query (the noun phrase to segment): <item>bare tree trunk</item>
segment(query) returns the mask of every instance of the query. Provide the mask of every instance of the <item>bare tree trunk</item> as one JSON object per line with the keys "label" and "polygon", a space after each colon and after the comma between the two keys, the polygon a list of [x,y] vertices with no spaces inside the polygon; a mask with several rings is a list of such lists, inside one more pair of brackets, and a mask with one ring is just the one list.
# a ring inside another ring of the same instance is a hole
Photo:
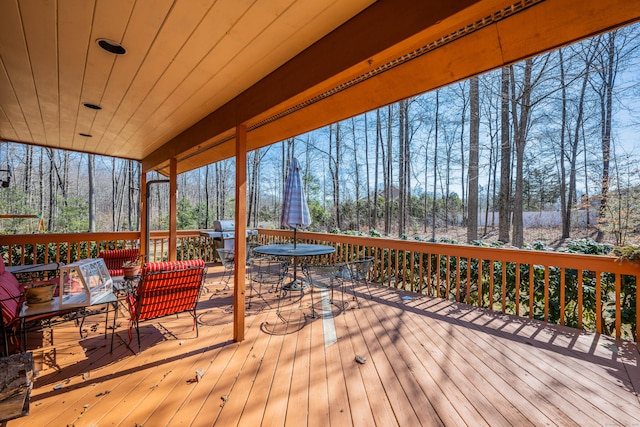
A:
{"label": "bare tree trunk", "polygon": [[[375,158],[374,185],[373,218],[372,223],[374,228],[377,229],[378,225],[378,200],[379,168],[381,159],[384,165],[384,151],[381,133],[381,124],[380,109],[376,109],[376,149]],[[383,174],[385,170],[383,167]]]}
{"label": "bare tree trunk", "polygon": [[[39,198],[38,203],[38,213],[43,216],[45,212],[44,183],[44,149],[41,147],[39,150],[38,182]],[[47,225],[50,226],[50,221]],[[48,221],[51,219],[49,216]]]}
{"label": "bare tree trunk", "polygon": [[253,151],[253,158],[250,182],[250,209],[247,216],[248,220],[249,221],[253,220],[253,227],[257,226],[259,206],[260,197],[259,199],[260,181],[259,179],[260,175],[260,148]]}
{"label": "bare tree trunk", "polygon": [[561,126],[560,139],[560,151],[559,155],[560,177],[560,199],[562,222],[562,238],[568,238],[570,233],[570,213],[568,213],[568,205],[566,201],[567,197],[566,170],[565,164],[566,150],[566,143],[565,143],[567,123],[567,92],[565,75],[563,51],[562,48],[558,50],[559,55],[560,75],[560,79],[562,99]]}
{"label": "bare tree trunk", "polygon": [[523,173],[524,153],[531,108],[531,93],[532,89],[531,76],[533,64],[532,59],[526,59],[525,64],[523,82],[522,94],[520,98],[520,115],[518,119],[516,112],[515,81],[513,70],[513,66],[510,67],[511,74],[512,102],[512,112],[514,131],[514,139],[516,150],[516,166],[515,189],[513,212],[513,245],[520,248],[524,245],[523,226]]}
{"label": "bare tree trunk", "polygon": [[432,210],[432,239],[435,240],[436,232],[437,199],[436,195],[437,189],[437,173],[438,151],[438,144],[439,122],[439,88],[436,92],[435,126],[434,154],[433,165],[433,170],[434,178],[433,187]]}
{"label": "bare tree trunk", "polygon": [[[615,45],[615,39],[617,31],[606,34],[606,60],[601,71],[603,88],[601,94],[601,140],[602,162],[601,193],[601,198],[598,217],[600,222],[604,220],[606,213],[608,201],[608,193],[610,181],[610,164],[611,156],[612,102],[613,88],[615,80],[615,71],[614,67],[616,46]],[[604,234],[602,227],[598,227],[597,241],[602,241]]]}
{"label": "bare tree trunk", "polygon": [[58,187],[55,183],[54,174],[56,171],[55,160],[53,152],[50,148],[45,149],[49,155],[50,160],[49,175],[49,201],[48,222],[47,229],[50,231],[54,229],[54,227],[56,216],[55,210],[56,206],[56,195]]}
{"label": "bare tree trunk", "polygon": [[96,232],[96,218],[95,195],[95,176],[94,172],[95,164],[95,157],[92,153],[87,155],[88,165],[88,181],[89,189],[88,193],[89,203],[89,232]]}
{"label": "bare tree trunk", "polygon": [[366,182],[367,204],[367,226],[370,231],[373,227],[371,212],[371,192],[369,176],[370,176],[369,163],[369,150],[368,127],[367,115],[365,112],[364,117],[364,123],[365,133],[364,131],[365,139],[365,172]]}
{"label": "bare tree trunk", "polygon": [[404,167],[406,196],[405,209],[406,214],[405,221],[405,229],[413,222],[411,221],[412,215],[411,180],[411,156],[410,145],[412,138],[410,131],[410,108],[411,104],[407,101],[406,116],[404,126],[405,143],[404,146],[405,154],[404,152],[405,163]]}
{"label": "bare tree trunk", "polygon": [[392,178],[392,107],[390,104],[388,107],[387,138],[386,169],[385,182],[385,234],[389,235],[391,232],[391,208],[392,186],[393,179]]}
{"label": "bare tree trunk", "polygon": [[467,242],[471,242],[478,239],[478,188],[479,160],[479,127],[480,123],[479,102],[479,86],[478,77],[473,77],[470,81],[470,135],[469,154],[468,177],[468,199],[467,204],[468,208],[467,229]]}
{"label": "bare tree trunk", "polygon": [[450,221],[449,200],[450,191],[451,171],[451,166],[453,150],[454,141],[452,137],[452,139],[446,142],[446,153],[445,184],[445,188],[443,192],[444,212],[444,222],[445,230],[448,230],[448,226]]}
{"label": "bare tree trunk", "polygon": [[210,171],[210,164],[205,165],[205,186],[204,190],[205,194],[205,217],[204,228],[207,229],[209,228],[210,210],[210,197],[209,190],[210,182],[209,184],[210,177],[209,179]]}
{"label": "bare tree trunk", "polygon": [[[338,229],[342,230],[342,221],[340,205],[340,166],[341,158],[340,154],[341,150],[341,142],[340,123],[335,123],[335,142],[333,136],[333,125],[330,125],[329,150],[329,170],[332,178],[333,198],[333,205],[335,213],[336,225]],[[332,149],[335,145],[335,150]]]}
{"label": "bare tree trunk", "polygon": [[355,119],[351,118],[352,132],[352,137],[354,157],[355,187],[355,196],[356,224],[355,228],[358,232],[360,229],[360,212],[359,208],[360,194],[360,186],[359,165],[357,151],[356,136],[355,123]]}
{"label": "bare tree trunk", "polygon": [[407,104],[407,100],[403,100],[398,103],[399,127],[399,138],[398,161],[398,236],[402,237],[405,233],[406,183],[405,165],[407,161],[405,158],[405,151],[404,147],[406,135],[405,134],[405,125]]}
{"label": "bare tree trunk", "polygon": [[[585,62],[585,69],[578,104],[578,114],[575,125],[574,138],[572,142],[570,160],[569,190],[566,209],[566,218],[563,222],[563,237],[570,237],[569,236],[571,225],[571,210],[577,201],[576,187],[577,179],[577,165],[578,147],[580,140],[580,130],[583,126],[584,106],[584,102],[592,64],[593,53],[590,43],[588,53]],[[566,236],[565,235],[565,221],[566,223]]]}
{"label": "bare tree trunk", "polygon": [[65,207],[66,205],[66,195],[68,195],[69,185],[70,181],[69,176],[69,162],[70,164],[69,157],[70,153],[68,151],[64,151],[63,154],[63,181],[62,179],[63,192],[65,195]]}
{"label": "bare tree trunk", "polygon": [[32,177],[31,179],[33,164],[32,166],[33,160],[33,146],[27,145],[25,148],[26,153],[25,158],[25,170],[24,191],[27,196],[27,202],[29,205],[31,201],[32,191],[30,191],[31,187],[31,183]]}
{"label": "bare tree trunk", "polygon": [[[467,196],[468,184],[465,180],[465,135],[464,131],[467,118],[466,116],[467,106],[467,100],[465,96],[465,85],[463,81],[461,85],[462,107],[460,118],[460,125],[461,129],[460,134],[460,154],[461,188],[462,219],[462,225],[466,226],[468,222],[468,209]],[[472,120],[471,116],[469,120]],[[476,222],[477,224],[477,217]]]}
{"label": "bare tree trunk", "polygon": [[111,169],[112,175],[112,208],[111,213],[112,227],[112,231],[117,231],[116,216],[116,209],[117,191],[118,181],[117,183],[116,163],[116,159],[112,157],[112,171]]}
{"label": "bare tree trunk", "polygon": [[509,235],[510,223],[510,200],[511,178],[511,142],[509,138],[509,128],[510,124],[509,119],[509,71],[508,67],[502,67],[501,120],[501,157],[500,180],[500,188],[498,204],[499,210],[499,241],[503,243],[508,243],[510,239]]}
{"label": "bare tree trunk", "polygon": [[429,216],[428,215],[428,194],[427,190],[428,184],[428,172],[429,156],[428,158],[429,150],[429,140],[428,137],[425,144],[424,171],[424,189],[425,187],[424,196],[424,203],[423,208],[424,212],[423,225],[423,233],[427,234],[428,220]]}

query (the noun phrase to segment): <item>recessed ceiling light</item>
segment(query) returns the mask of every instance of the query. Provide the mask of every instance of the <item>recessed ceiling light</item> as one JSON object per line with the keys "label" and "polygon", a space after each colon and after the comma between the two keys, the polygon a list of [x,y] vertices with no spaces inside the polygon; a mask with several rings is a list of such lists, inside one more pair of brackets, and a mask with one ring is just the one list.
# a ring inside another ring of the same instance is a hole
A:
{"label": "recessed ceiling light", "polygon": [[83,133],[79,133],[79,135],[85,137],[89,138],[93,136],[91,134]]}
{"label": "recessed ceiling light", "polygon": [[89,103],[82,103],[84,104],[81,104],[87,108],[96,110],[100,110],[103,108],[100,106],[95,104]]}
{"label": "recessed ceiling light", "polygon": [[123,55],[126,53],[126,49],[118,43],[107,39],[101,38],[96,41],[99,46],[104,50],[110,53],[117,55]]}

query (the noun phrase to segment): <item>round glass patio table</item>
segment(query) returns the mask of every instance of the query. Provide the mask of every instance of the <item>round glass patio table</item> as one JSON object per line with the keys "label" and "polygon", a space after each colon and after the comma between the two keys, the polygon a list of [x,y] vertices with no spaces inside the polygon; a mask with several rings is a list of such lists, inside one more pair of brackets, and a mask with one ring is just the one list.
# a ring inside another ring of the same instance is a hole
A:
{"label": "round glass patio table", "polygon": [[300,286],[297,281],[297,263],[296,258],[301,257],[316,256],[330,254],[335,252],[335,248],[327,245],[309,244],[273,244],[271,245],[267,245],[259,246],[253,249],[254,252],[265,255],[276,256],[294,257],[294,262],[293,281],[283,286],[284,290],[302,290],[305,286]]}
{"label": "round glass patio table", "polygon": [[335,252],[335,248],[327,245],[309,244],[284,244],[274,244],[270,245],[257,246],[253,250],[254,252],[266,255],[277,256],[290,256],[294,257],[307,256],[315,256],[329,254]]}

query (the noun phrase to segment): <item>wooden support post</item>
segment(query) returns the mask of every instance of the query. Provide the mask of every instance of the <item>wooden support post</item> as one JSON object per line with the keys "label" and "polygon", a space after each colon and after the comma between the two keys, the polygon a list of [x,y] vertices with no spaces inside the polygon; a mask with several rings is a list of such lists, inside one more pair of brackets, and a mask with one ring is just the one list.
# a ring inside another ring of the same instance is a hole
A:
{"label": "wooden support post", "polygon": [[169,184],[170,188],[169,195],[170,198],[169,203],[169,226],[168,259],[170,261],[177,261],[177,158],[171,158],[170,163]]}
{"label": "wooden support post", "polygon": [[246,161],[247,157],[246,146],[247,135],[246,126],[239,124],[236,128],[236,184],[235,217],[234,268],[234,342],[244,341],[245,317],[246,263],[246,199],[247,195],[246,190]]}
{"label": "wooden support post", "polygon": [[144,257],[143,260],[147,260],[150,261],[148,254],[149,249],[147,239],[146,240],[148,226],[147,221],[147,189],[146,185],[147,183],[147,179],[146,172],[141,171],[140,178],[140,202],[139,223],[140,239],[139,241],[140,255]]}

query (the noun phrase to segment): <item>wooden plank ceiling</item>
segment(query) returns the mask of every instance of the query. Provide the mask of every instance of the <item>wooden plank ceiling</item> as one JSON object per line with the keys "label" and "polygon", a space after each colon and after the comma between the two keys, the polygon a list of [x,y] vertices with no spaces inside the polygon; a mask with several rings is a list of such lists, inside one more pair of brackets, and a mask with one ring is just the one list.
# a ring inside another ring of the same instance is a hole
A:
{"label": "wooden plank ceiling", "polygon": [[[178,173],[233,155],[235,127],[240,123],[248,127],[248,149],[257,148],[396,101],[640,19],[640,2],[624,0],[461,0],[457,2],[400,0],[261,0],[249,1],[227,0],[5,0],[0,3],[0,139],[132,159],[143,161],[143,169],[166,171],[169,157],[178,159]],[[119,57],[101,50],[95,41],[102,38],[119,42],[128,50]],[[98,104],[102,110],[87,109],[82,103]]]}

